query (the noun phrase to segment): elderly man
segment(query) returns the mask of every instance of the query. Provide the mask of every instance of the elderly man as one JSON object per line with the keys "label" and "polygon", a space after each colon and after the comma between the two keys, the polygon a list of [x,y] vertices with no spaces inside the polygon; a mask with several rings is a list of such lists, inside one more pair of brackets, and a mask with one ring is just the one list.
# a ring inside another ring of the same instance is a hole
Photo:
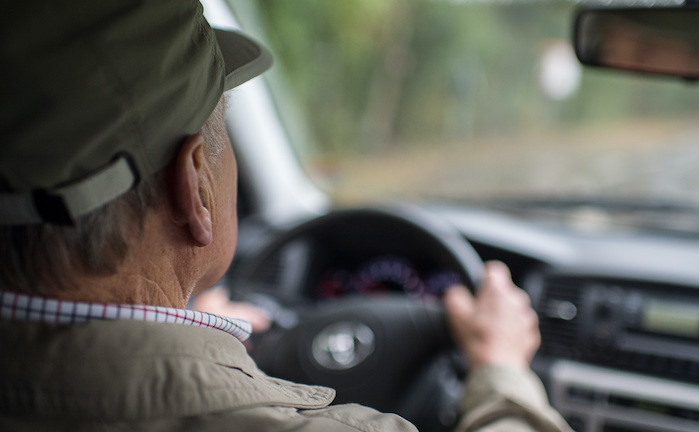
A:
{"label": "elderly man", "polygon": [[[248,356],[241,341],[250,332],[247,322],[183,309],[190,297],[215,283],[229,267],[236,244],[236,164],[224,125],[224,92],[268,69],[272,60],[263,48],[240,33],[211,30],[197,0],[79,0],[68,3],[43,0],[7,4],[0,18],[3,99],[0,120],[0,398],[0,430],[333,430],[362,431],[412,430],[412,426],[400,418],[355,405],[329,406],[335,393],[329,388],[300,385],[265,376]],[[525,295],[514,286],[504,265],[490,263],[480,295],[474,300],[464,288],[454,287],[444,298],[455,341],[471,359],[472,371],[467,388],[466,413],[459,427],[464,430],[567,430],[567,426],[549,406],[541,386],[527,366],[539,343],[536,317]]]}

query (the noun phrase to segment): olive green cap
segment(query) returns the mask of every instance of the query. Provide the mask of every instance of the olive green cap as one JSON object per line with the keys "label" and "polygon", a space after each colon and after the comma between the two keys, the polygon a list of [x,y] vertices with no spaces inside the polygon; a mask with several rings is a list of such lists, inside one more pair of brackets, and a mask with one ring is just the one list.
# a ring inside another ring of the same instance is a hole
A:
{"label": "olive green cap", "polygon": [[240,32],[213,30],[204,18],[199,0],[36,0],[10,2],[4,5],[0,22],[0,224],[68,223],[116,198],[170,162],[184,138],[199,131],[219,101],[222,93],[260,74],[271,66],[271,56],[265,48]]}

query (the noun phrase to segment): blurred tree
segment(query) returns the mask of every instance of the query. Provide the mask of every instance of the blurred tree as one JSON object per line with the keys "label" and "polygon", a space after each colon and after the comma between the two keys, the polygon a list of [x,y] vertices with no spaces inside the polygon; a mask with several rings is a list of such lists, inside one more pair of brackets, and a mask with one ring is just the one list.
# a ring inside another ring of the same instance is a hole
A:
{"label": "blurred tree", "polygon": [[694,96],[678,90],[675,84],[642,87],[626,76],[619,80],[609,79],[610,72],[586,71],[578,97],[562,101],[548,99],[537,87],[537,62],[543,48],[553,40],[567,40],[571,32],[574,3],[566,1],[542,2],[507,2],[415,0],[349,0],[342,2],[319,0],[259,0],[257,4],[277,60],[285,70],[294,93],[312,125],[321,152],[352,153],[390,150],[405,145],[467,145],[472,138],[521,130],[560,127],[573,123],[607,122],[633,116],[656,115],[677,115],[698,109]]}

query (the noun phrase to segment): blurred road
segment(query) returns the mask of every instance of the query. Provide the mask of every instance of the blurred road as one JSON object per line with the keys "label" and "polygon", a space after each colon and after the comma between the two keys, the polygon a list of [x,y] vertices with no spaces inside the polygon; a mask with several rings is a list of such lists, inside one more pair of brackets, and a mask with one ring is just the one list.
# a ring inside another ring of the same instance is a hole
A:
{"label": "blurred road", "polygon": [[454,199],[468,199],[530,197],[618,196],[659,198],[699,204],[699,121],[660,121],[648,120],[571,130],[533,131],[460,143],[407,146],[402,150],[366,157],[335,161],[329,171],[326,165],[324,182],[330,185],[334,197],[340,202],[347,204],[392,198],[408,199],[423,197]]}

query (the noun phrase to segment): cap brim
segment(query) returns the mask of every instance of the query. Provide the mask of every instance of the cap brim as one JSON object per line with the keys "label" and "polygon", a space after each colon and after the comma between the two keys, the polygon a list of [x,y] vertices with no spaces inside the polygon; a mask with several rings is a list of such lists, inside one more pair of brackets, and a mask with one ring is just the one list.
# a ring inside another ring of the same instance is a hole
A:
{"label": "cap brim", "polygon": [[264,46],[247,36],[234,30],[229,30],[213,29],[225,62],[225,86],[224,90],[229,90],[261,74],[270,68],[273,62],[272,56]]}

